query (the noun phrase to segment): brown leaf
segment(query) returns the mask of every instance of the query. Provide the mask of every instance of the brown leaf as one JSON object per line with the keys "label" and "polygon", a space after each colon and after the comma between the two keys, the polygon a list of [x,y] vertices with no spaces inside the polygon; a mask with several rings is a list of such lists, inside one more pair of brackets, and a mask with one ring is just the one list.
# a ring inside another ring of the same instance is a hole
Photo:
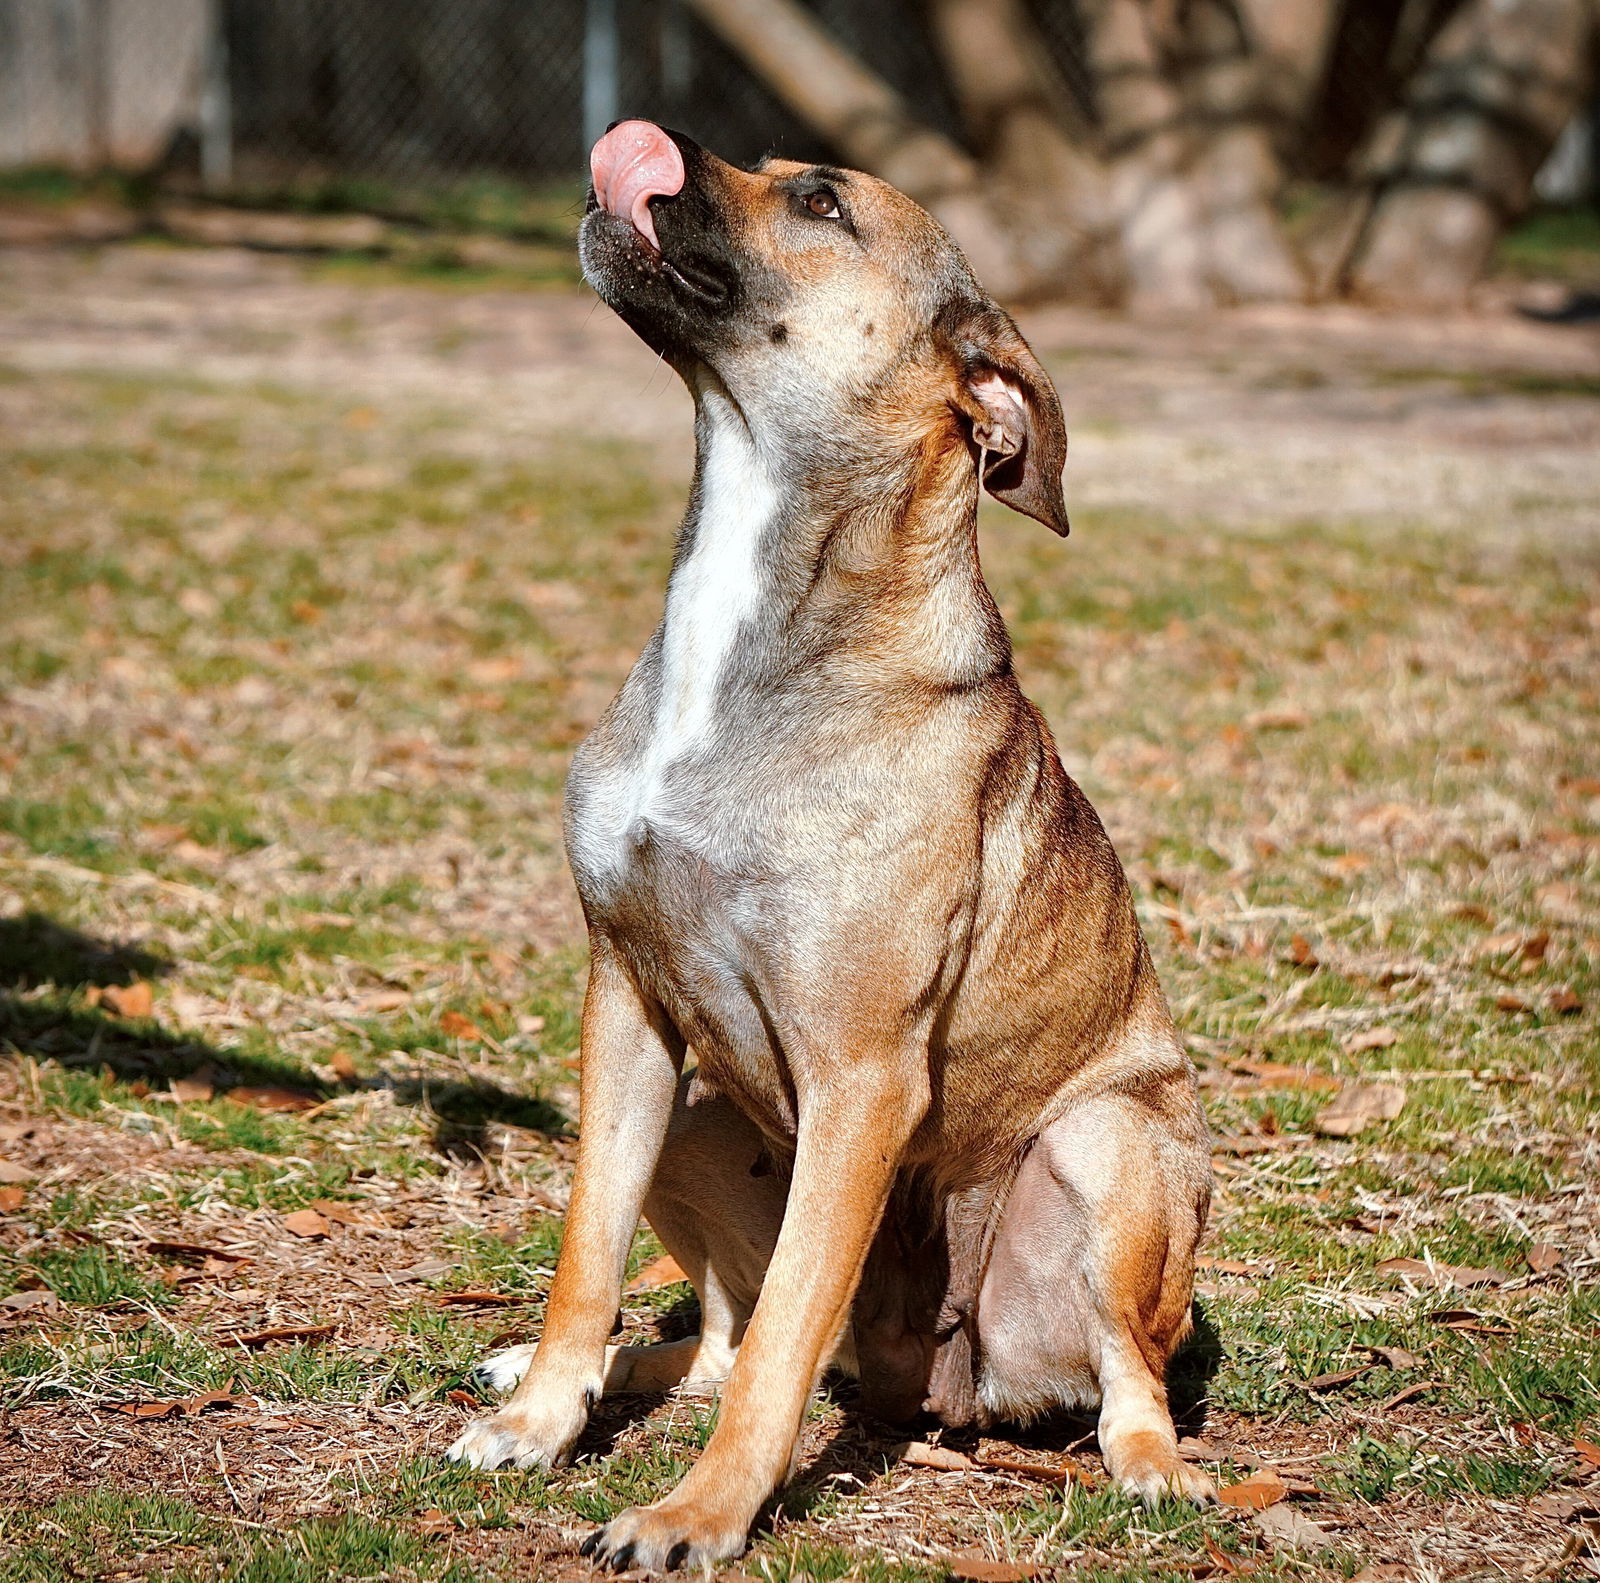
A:
{"label": "brown leaf", "polygon": [[1226,1576],[1239,1576],[1251,1574],[1255,1569],[1251,1564],[1222,1550],[1214,1541],[1206,1537],[1203,1542],[1214,1573]]}
{"label": "brown leaf", "polygon": [[472,1392],[464,1389],[455,1388],[446,1391],[446,1399],[453,1404],[473,1409],[477,1409],[483,1405],[479,1398]]}
{"label": "brown leaf", "polygon": [[111,985],[101,988],[99,1003],[118,1016],[132,1018],[147,1018],[153,1014],[153,990],[147,982],[138,981],[125,986]]}
{"label": "brown leaf", "polygon": [[483,1290],[465,1290],[435,1294],[436,1300],[445,1306],[497,1306],[514,1305],[528,1301],[527,1297],[502,1294]]}
{"label": "brown leaf", "polygon": [[324,1237],[328,1235],[331,1223],[317,1210],[307,1208],[284,1215],[283,1222],[284,1228],[296,1236],[306,1238]]}
{"label": "brown leaf", "polygon": [[233,1394],[231,1389],[220,1389],[206,1392],[184,1401],[180,1405],[184,1414],[188,1416],[198,1416],[211,1406],[253,1405],[253,1398]]}
{"label": "brown leaf", "polygon": [[945,1471],[968,1471],[974,1469],[976,1465],[971,1457],[957,1450],[913,1440],[899,1449],[899,1460],[908,1466],[929,1468]]}
{"label": "brown leaf", "polygon": [[1535,1513],[1561,1521],[1566,1521],[1576,1516],[1600,1512],[1600,1489],[1590,1491],[1550,1492],[1532,1501],[1529,1509]]}
{"label": "brown leaf", "polygon": [[1561,1015],[1575,1015],[1583,1010],[1583,1001],[1570,987],[1564,986],[1551,991],[1546,1002],[1552,1011]]}
{"label": "brown leaf", "polygon": [[1412,1258],[1401,1257],[1380,1261],[1376,1268],[1380,1273],[1395,1273],[1441,1290],[1457,1289],[1466,1290],[1482,1287],[1497,1287],[1512,1279],[1512,1272],[1497,1268],[1465,1267],[1434,1263]]}
{"label": "brown leaf", "polygon": [[1077,1476],[1077,1470],[1071,1467],[1037,1463],[993,1456],[981,1456],[976,1460],[979,1467],[1036,1479],[1060,1485],[1071,1483]]}
{"label": "brown leaf", "polygon": [[482,1031],[471,1019],[456,1011],[446,1011],[439,1017],[439,1027],[446,1035],[468,1041],[478,1041],[483,1037]]}
{"label": "brown leaf", "polygon": [[240,1086],[229,1090],[223,1097],[235,1103],[266,1111],[288,1113],[308,1111],[315,1108],[322,1102],[318,1096],[302,1091],[276,1086]]}
{"label": "brown leaf", "polygon": [[625,1290],[631,1294],[646,1292],[689,1280],[687,1276],[671,1254],[664,1254],[645,1266]]}
{"label": "brown leaf", "polygon": [[27,1195],[25,1187],[14,1185],[0,1187],[0,1213],[15,1213],[22,1208]]}
{"label": "brown leaf", "polygon": [[1351,1579],[1349,1583],[1411,1583],[1415,1575],[1410,1567],[1400,1563],[1371,1563],[1366,1566]]}
{"label": "brown leaf", "polygon": [[351,1054],[343,1048],[338,1048],[331,1056],[329,1064],[337,1079],[341,1082],[348,1084],[356,1082],[358,1078],[357,1070]]}
{"label": "brown leaf", "polygon": [[1514,1335],[1514,1326],[1501,1322],[1490,1322],[1485,1316],[1474,1311],[1463,1309],[1443,1309],[1428,1313],[1426,1317],[1431,1321],[1459,1332],[1492,1335]]}
{"label": "brown leaf", "polygon": [[1586,1473],[1600,1471],[1600,1445],[1581,1437],[1575,1437],[1573,1445],[1584,1466]]}
{"label": "brown leaf", "polygon": [[1526,999],[1514,993],[1507,992],[1497,995],[1495,1002],[1496,1009],[1508,1013],[1525,1013],[1531,1011],[1532,1007]]}
{"label": "brown leaf", "polygon": [[417,1520],[417,1527],[423,1532],[437,1534],[449,1534],[455,1531],[456,1525],[452,1519],[439,1508],[431,1508],[421,1514]]}
{"label": "brown leaf", "polygon": [[139,1419],[160,1419],[179,1414],[183,1412],[183,1403],[176,1401],[153,1401],[149,1402],[118,1404],[115,1409],[119,1413]]}
{"label": "brown leaf", "polygon": [[1251,1521],[1254,1527],[1271,1541],[1274,1547],[1294,1550],[1323,1548],[1327,1542],[1325,1533],[1321,1527],[1287,1505],[1281,1505],[1255,1511]]}
{"label": "brown leaf", "polygon": [[1463,904],[1451,909],[1449,916],[1457,920],[1474,922],[1486,927],[1493,924],[1493,916],[1487,908],[1478,904]]}
{"label": "brown leaf", "polygon": [[335,1323],[316,1326],[291,1326],[275,1327],[252,1333],[220,1337],[222,1344],[252,1348],[278,1341],[319,1341],[332,1336],[339,1328]]}
{"label": "brown leaf", "polygon": [[1378,1412],[1386,1412],[1416,1397],[1439,1387],[1442,1382],[1429,1380],[1410,1384],[1381,1402],[1378,1407]]}
{"label": "brown leaf", "polygon": [[232,1267],[250,1262],[245,1256],[186,1242],[162,1241],[152,1241],[145,1244],[145,1251],[157,1257],[174,1259],[181,1263],[200,1266],[213,1261],[220,1261]]}
{"label": "brown leaf", "polygon": [[43,1288],[16,1292],[0,1299],[0,1308],[15,1312],[38,1308],[53,1310],[59,1306],[59,1301],[54,1291]]}
{"label": "brown leaf", "polygon": [[1550,931],[1542,930],[1533,933],[1513,932],[1495,934],[1483,940],[1477,948],[1476,955],[1481,958],[1515,956],[1524,961],[1539,961],[1545,957],[1551,940]]}
{"label": "brown leaf", "polygon": [[1379,1360],[1392,1369],[1401,1370],[1421,1367],[1424,1360],[1416,1354],[1402,1348],[1382,1346],[1369,1346],[1365,1349],[1374,1354]]}
{"label": "brown leaf", "polygon": [[1320,1134],[1336,1137],[1349,1137],[1364,1130],[1373,1121],[1391,1121],[1400,1114],[1406,1102],[1407,1092],[1403,1086],[1393,1083],[1349,1084],[1315,1117],[1314,1126]]}
{"label": "brown leaf", "polygon": [[1218,1500],[1226,1506],[1260,1511],[1284,1499],[1289,1492],[1288,1487],[1276,1470],[1266,1467],[1257,1470],[1241,1480],[1220,1490]]}
{"label": "brown leaf", "polygon": [[1319,964],[1319,959],[1307,938],[1297,932],[1291,938],[1288,956],[1288,960],[1292,965],[1307,969],[1315,969]]}
{"label": "brown leaf", "polygon": [[1039,1568],[1035,1565],[995,1561],[974,1550],[951,1556],[947,1562],[948,1575],[953,1579],[969,1580],[973,1583],[1023,1583],[1037,1575]]}
{"label": "brown leaf", "polygon": [[1223,1460],[1228,1454],[1227,1448],[1197,1437],[1185,1436],[1178,1440],[1178,1449],[1181,1459],[1188,1461],[1204,1461],[1217,1462]]}
{"label": "brown leaf", "polygon": [[1560,1266],[1563,1261],[1563,1254],[1558,1248],[1548,1242],[1540,1242],[1532,1245],[1525,1256],[1529,1268],[1536,1275],[1546,1274]]}
{"label": "brown leaf", "polygon": [[1311,1391],[1319,1391],[1331,1389],[1347,1384],[1361,1377],[1376,1365],[1368,1364],[1342,1370],[1322,1374],[1305,1381],[1305,1388]]}
{"label": "brown leaf", "polygon": [[319,1199],[312,1201],[310,1208],[318,1212],[329,1221],[352,1226],[384,1226],[384,1220],[372,1210],[354,1202]]}
{"label": "brown leaf", "polygon": [[1240,1060],[1229,1064],[1236,1073],[1253,1078],[1262,1087],[1268,1089],[1286,1087],[1301,1088],[1318,1091],[1335,1092],[1341,1086],[1339,1080],[1329,1075],[1304,1068],[1279,1063]]}
{"label": "brown leaf", "polygon": [[1268,709],[1254,712],[1245,718],[1245,728],[1255,732],[1297,730],[1307,728],[1311,723],[1311,717],[1307,712],[1297,709]]}
{"label": "brown leaf", "polygon": [[15,1185],[32,1183],[36,1178],[36,1173],[10,1161],[0,1160],[0,1183]]}
{"label": "brown leaf", "polygon": [[203,1102],[211,1100],[214,1096],[214,1085],[208,1080],[195,1076],[170,1079],[169,1089],[173,1099],[180,1103]]}
{"label": "brown leaf", "polygon": [[1393,1028],[1386,1026],[1379,1026],[1360,1032],[1354,1033],[1343,1041],[1342,1050],[1349,1055],[1379,1049],[1389,1048],[1398,1042],[1399,1035]]}

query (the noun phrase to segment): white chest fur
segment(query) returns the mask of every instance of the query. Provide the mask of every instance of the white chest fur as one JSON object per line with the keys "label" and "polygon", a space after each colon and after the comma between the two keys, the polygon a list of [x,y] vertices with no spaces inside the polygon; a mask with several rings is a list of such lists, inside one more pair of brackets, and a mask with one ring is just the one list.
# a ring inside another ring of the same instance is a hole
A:
{"label": "white chest fur", "polygon": [[654,708],[644,742],[587,788],[573,832],[575,858],[595,876],[622,868],[641,825],[672,830],[686,811],[672,807],[665,789],[671,766],[707,746],[716,728],[718,701],[740,631],[758,610],[764,581],[758,557],[763,538],[779,507],[778,487],[741,418],[722,398],[707,396],[703,410],[701,488],[691,541],[673,569],[661,629]]}

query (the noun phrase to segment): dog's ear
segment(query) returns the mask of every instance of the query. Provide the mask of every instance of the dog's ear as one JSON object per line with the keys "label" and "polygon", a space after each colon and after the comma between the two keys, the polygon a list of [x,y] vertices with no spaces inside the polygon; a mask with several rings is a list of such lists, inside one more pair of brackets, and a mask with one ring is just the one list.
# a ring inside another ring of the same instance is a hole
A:
{"label": "dog's ear", "polygon": [[955,407],[969,420],[971,442],[977,450],[983,485],[994,498],[1065,536],[1070,531],[1061,485],[1068,444],[1062,409],[1052,381],[1007,314],[991,303],[965,302],[941,315],[940,327],[956,365]]}

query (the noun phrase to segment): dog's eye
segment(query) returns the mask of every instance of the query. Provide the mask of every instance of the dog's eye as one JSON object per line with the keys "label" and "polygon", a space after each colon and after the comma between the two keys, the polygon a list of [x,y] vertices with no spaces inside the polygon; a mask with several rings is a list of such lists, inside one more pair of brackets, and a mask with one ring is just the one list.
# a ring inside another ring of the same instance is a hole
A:
{"label": "dog's eye", "polygon": [[808,195],[805,200],[806,207],[815,215],[829,219],[837,219],[842,217],[837,200],[833,193],[825,189],[821,189]]}

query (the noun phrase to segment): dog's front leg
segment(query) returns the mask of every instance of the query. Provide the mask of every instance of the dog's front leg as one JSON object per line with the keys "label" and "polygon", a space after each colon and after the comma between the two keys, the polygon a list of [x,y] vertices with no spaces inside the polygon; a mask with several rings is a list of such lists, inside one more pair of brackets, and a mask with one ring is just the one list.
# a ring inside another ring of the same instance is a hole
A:
{"label": "dog's front leg", "polygon": [[739,1553],[763,1502],[789,1474],[804,1414],[818,1373],[841,1332],[905,1145],[927,1108],[926,1072],[888,1061],[852,1063],[834,1072],[823,1089],[801,1098],[796,1155],[783,1222],[758,1301],[723,1395],[719,1424],[701,1458],[675,1490],[654,1505],[626,1510],[588,1541],[585,1551],[616,1568],[704,1567]]}
{"label": "dog's front leg", "polygon": [[601,1391],[607,1341],[617,1313],[626,1260],[666,1133],[683,1052],[681,1042],[643,998],[631,977],[603,941],[595,940],[583,1016],[578,1157],[563,1243],[547,1306],[542,1338],[530,1368],[511,1398],[496,1412],[472,1422],[447,1455],[476,1467],[554,1467],[566,1459]]}

